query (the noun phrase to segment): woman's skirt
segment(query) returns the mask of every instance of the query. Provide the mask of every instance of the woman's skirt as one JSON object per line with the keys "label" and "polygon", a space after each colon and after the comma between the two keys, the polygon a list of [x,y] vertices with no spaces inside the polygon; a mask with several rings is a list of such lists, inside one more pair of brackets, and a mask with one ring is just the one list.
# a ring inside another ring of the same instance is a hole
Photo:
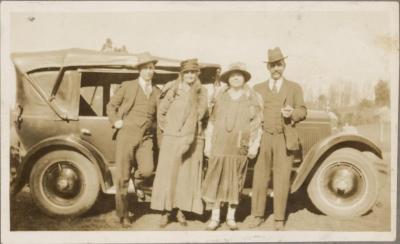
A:
{"label": "woman's skirt", "polygon": [[210,205],[218,206],[222,202],[227,202],[230,204],[239,204],[239,196],[243,188],[247,171],[247,167],[248,161],[246,156],[239,156],[212,156],[209,160],[207,172],[204,181],[202,189],[202,198],[207,203],[207,207],[211,207]]}
{"label": "woman's skirt", "polygon": [[161,144],[159,159],[153,186],[151,204],[151,208],[157,210],[165,210],[170,211],[176,207],[184,211],[193,212],[198,214],[202,214],[204,209],[201,197],[202,169],[204,139],[198,139],[193,142],[187,152],[182,155],[180,150],[184,142],[182,137],[164,135]]}

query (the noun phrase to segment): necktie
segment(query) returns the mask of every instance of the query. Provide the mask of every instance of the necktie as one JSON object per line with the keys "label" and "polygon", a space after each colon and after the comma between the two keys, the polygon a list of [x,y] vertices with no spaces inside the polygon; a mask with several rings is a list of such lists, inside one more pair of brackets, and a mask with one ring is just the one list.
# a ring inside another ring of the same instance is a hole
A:
{"label": "necktie", "polygon": [[277,80],[273,80],[273,84],[272,91],[275,95],[276,94],[278,93],[277,84]]}
{"label": "necktie", "polygon": [[146,84],[145,87],[145,93],[147,97],[151,97],[150,96],[152,90],[151,89],[151,85],[150,84]]}

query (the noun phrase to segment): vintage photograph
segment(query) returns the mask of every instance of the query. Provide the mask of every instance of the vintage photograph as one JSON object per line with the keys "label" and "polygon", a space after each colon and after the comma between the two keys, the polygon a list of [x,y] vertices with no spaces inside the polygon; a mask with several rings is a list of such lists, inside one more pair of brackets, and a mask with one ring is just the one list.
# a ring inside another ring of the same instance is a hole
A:
{"label": "vintage photograph", "polygon": [[399,2],[236,2],[143,2],[51,2],[19,2],[3,1],[1,5],[1,212],[2,243],[22,243],[29,239],[33,243],[235,242],[306,241],[395,241],[396,235],[399,56]]}

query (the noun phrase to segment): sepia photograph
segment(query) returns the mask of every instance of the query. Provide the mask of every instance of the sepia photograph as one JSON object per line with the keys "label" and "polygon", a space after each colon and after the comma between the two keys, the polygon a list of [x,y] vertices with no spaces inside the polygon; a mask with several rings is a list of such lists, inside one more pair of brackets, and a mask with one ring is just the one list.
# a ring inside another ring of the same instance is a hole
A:
{"label": "sepia photograph", "polygon": [[1,243],[151,243],[366,241],[396,241],[399,77],[399,3],[395,1],[304,2],[300,1],[89,1],[85,2],[55,1],[12,2],[1,1]]}

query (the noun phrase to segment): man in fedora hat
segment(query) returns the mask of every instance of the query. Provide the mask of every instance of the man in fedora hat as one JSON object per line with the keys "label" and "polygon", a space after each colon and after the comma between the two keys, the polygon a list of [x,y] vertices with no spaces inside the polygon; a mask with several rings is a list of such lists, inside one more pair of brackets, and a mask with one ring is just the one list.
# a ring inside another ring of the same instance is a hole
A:
{"label": "man in fedora hat", "polygon": [[[151,175],[154,167],[153,152],[153,130],[152,128],[156,118],[156,109],[158,98],[160,93],[157,87],[152,85],[152,80],[155,69],[155,64],[159,61],[148,53],[143,53],[138,56],[138,62],[137,66],[139,73],[138,79],[123,82],[109,102],[107,106],[107,112],[109,120],[114,128],[117,130],[116,143],[116,194],[115,198],[116,202],[116,213],[121,224],[125,225],[131,222],[130,213],[128,210],[128,204],[127,197],[129,180],[131,176],[132,162],[136,162],[136,169],[133,176],[134,178],[135,189],[138,189],[143,180]],[[143,192],[137,190],[137,196],[144,197]]]}
{"label": "man in fedora hat", "polygon": [[285,57],[278,46],[276,48],[268,50],[268,61],[265,62],[270,73],[270,79],[254,86],[254,90],[259,93],[263,100],[264,106],[263,113],[264,117],[263,128],[263,134],[258,158],[254,167],[254,171],[252,195],[252,207],[251,211],[252,219],[251,227],[256,227],[263,223],[266,205],[267,193],[267,189],[270,179],[272,170],[274,222],[274,229],[281,230],[284,225],[286,214],[286,208],[290,185],[290,178],[293,160],[293,152],[299,149],[299,139],[296,130],[295,125],[306,118],[306,107],[304,102],[302,89],[299,84],[288,80],[283,77],[283,73],[285,68]]}

